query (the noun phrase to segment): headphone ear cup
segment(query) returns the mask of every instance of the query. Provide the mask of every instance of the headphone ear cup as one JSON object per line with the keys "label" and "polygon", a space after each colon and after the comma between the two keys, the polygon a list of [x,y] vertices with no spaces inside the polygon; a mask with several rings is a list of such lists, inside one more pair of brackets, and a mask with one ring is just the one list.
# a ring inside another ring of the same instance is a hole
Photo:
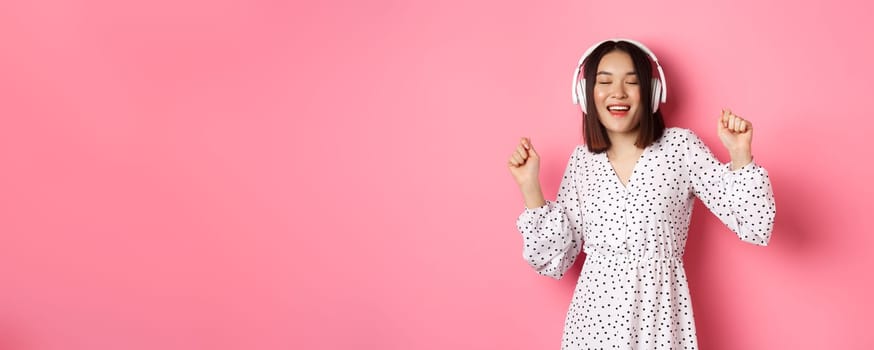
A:
{"label": "headphone ear cup", "polygon": [[652,78],[652,110],[654,114],[658,109],[661,101],[661,81],[657,78]]}
{"label": "headphone ear cup", "polygon": [[587,113],[586,96],[585,92],[586,80],[582,79],[578,82],[576,92],[577,94],[580,107],[583,113]]}

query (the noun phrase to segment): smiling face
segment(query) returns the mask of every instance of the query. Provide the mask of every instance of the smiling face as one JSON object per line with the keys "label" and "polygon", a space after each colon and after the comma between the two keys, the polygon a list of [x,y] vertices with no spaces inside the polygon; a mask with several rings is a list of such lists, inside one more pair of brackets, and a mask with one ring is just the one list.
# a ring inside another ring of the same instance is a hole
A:
{"label": "smiling face", "polygon": [[637,134],[639,128],[641,115],[644,109],[641,105],[639,78],[630,55],[624,51],[614,50],[604,55],[598,65],[593,92],[596,109],[601,123],[606,130],[608,135],[627,134]]}

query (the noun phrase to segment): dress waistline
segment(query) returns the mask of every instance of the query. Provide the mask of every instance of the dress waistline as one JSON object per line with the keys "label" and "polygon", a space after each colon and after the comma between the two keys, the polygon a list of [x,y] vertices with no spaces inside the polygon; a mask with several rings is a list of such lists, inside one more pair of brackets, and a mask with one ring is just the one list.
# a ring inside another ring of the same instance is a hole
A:
{"label": "dress waistline", "polygon": [[619,260],[624,261],[651,261],[674,262],[678,262],[682,263],[682,256],[654,257],[647,257],[637,256],[625,254],[612,254],[608,255],[595,252],[586,252],[587,259],[592,258],[602,260],[608,260],[615,261]]}

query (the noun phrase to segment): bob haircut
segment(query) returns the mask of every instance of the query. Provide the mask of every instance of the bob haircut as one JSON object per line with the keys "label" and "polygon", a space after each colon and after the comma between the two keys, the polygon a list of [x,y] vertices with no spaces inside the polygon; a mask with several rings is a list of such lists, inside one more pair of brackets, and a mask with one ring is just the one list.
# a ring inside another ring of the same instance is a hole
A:
{"label": "bob haircut", "polygon": [[598,153],[604,152],[612,146],[606,130],[599,120],[593,92],[598,66],[604,55],[617,50],[629,54],[638,77],[641,100],[642,112],[638,127],[638,135],[635,145],[640,148],[645,148],[657,140],[663,135],[665,128],[664,121],[660,111],[653,113],[652,94],[652,81],[653,67],[648,55],[635,45],[625,41],[607,41],[596,48],[584,62],[584,72],[586,101],[594,101],[588,104],[584,116],[584,137],[588,148],[591,152]]}

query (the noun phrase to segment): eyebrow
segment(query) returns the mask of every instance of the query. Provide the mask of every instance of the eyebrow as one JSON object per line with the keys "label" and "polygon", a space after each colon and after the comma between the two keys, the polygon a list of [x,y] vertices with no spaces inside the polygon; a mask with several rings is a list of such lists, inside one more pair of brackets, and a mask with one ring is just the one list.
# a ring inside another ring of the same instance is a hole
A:
{"label": "eyebrow", "polygon": [[[608,75],[612,76],[612,73],[604,71],[600,71],[595,74],[597,75]],[[626,75],[637,75],[637,73],[633,71],[626,73]]]}

